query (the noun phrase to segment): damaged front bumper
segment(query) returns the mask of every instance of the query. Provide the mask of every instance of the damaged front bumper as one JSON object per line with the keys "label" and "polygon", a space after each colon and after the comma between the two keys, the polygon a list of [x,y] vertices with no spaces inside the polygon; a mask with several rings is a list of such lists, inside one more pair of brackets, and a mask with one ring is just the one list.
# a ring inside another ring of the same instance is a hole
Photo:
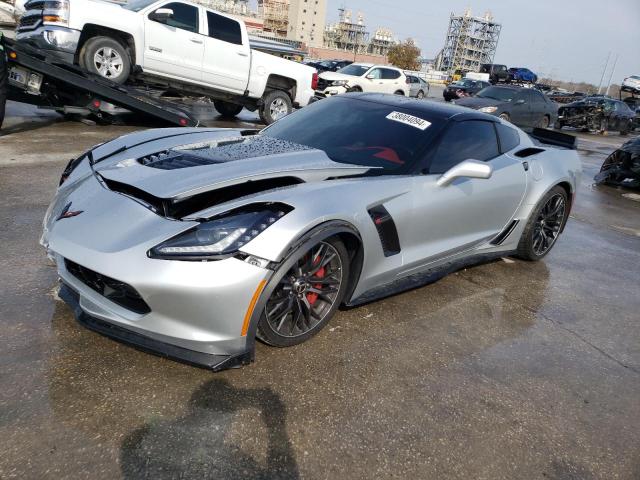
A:
{"label": "damaged front bumper", "polygon": [[625,143],[620,149],[612,153],[604,162],[600,172],[594,178],[597,185],[604,184],[629,188],[640,189],[640,137]]}

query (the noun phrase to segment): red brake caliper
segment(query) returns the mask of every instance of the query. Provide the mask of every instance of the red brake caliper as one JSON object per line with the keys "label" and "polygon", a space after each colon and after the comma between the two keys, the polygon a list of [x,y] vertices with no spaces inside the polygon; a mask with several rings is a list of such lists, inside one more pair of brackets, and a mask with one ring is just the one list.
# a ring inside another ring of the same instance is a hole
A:
{"label": "red brake caliper", "polygon": [[[307,293],[307,299],[310,305],[314,305],[318,299],[318,294],[313,292],[309,292],[311,293]],[[324,278],[325,274],[325,267],[322,267],[316,272],[315,277],[320,279]],[[319,284],[314,284],[313,287],[317,289],[321,289],[323,285]],[[320,262],[320,258],[318,255],[317,261],[313,262],[316,264]]]}

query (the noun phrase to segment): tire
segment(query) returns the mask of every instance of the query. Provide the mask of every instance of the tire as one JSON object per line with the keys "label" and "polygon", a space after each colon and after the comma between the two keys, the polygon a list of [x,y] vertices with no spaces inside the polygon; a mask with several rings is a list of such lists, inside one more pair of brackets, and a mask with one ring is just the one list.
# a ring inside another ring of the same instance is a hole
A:
{"label": "tire", "polygon": [[349,93],[359,93],[363,92],[362,88],[358,86],[355,86],[350,88],[346,91]]}
{"label": "tire", "polygon": [[[327,325],[341,304],[347,289],[349,274],[349,255],[342,241],[335,237],[320,242],[308,250],[295,252],[296,263],[287,272],[277,271],[275,278],[282,277],[268,300],[258,324],[257,337],[264,342],[274,347],[289,347],[303,343],[315,335]],[[313,291],[318,289],[324,293],[318,294]],[[313,279],[325,284],[313,283]]]}
{"label": "tire", "polygon": [[131,71],[131,56],[127,47],[115,39],[108,37],[100,36],[92,39],[87,42],[82,49],[80,57],[81,66],[89,72],[107,79],[119,84],[125,83],[129,78]]}
{"label": "tire", "polygon": [[608,133],[608,127],[609,123],[607,118],[603,117],[600,122],[599,130],[600,134],[605,135]]}
{"label": "tire", "polygon": [[266,93],[263,99],[264,103],[259,110],[260,119],[267,125],[271,124],[291,113],[293,109],[291,98],[289,96],[286,92],[279,90],[273,90],[267,93]]}
{"label": "tire", "polygon": [[540,122],[539,127],[540,128],[546,129],[549,128],[551,121],[550,123],[550,119],[549,115],[544,115]]}
{"label": "tire", "polygon": [[510,122],[510,115],[508,113],[504,112],[499,115],[500,120],[501,119]]}
{"label": "tire", "polygon": [[417,98],[420,99],[424,99],[425,95],[423,91],[421,90],[420,90],[417,95]]}
{"label": "tire", "polygon": [[564,126],[564,124],[560,121],[556,121],[554,124],[553,128],[557,130],[561,130]]}
{"label": "tire", "polygon": [[[545,195],[536,206],[531,215],[524,230],[517,248],[516,256],[524,260],[531,261],[537,261],[541,259],[549,253],[555,244],[566,222],[569,213],[567,192],[561,186],[556,186]],[[554,201],[559,201],[561,206],[560,210],[556,216],[550,215],[556,207]]]}
{"label": "tire", "polygon": [[234,118],[243,110],[243,106],[236,104],[224,101],[217,100],[213,102],[215,107],[222,117],[229,118]]}

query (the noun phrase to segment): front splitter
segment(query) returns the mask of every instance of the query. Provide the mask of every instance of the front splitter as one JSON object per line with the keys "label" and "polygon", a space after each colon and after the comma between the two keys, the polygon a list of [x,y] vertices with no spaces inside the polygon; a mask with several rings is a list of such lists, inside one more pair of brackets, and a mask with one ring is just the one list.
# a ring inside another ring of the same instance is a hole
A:
{"label": "front splitter", "polygon": [[61,283],[59,297],[70,306],[77,321],[86,328],[142,351],[173,360],[214,371],[219,371],[231,368],[238,368],[251,363],[254,359],[253,350],[237,355],[216,355],[190,350],[153,339],[132,331],[99,319],[87,314],[80,306],[80,298],[78,292],[65,283]]}

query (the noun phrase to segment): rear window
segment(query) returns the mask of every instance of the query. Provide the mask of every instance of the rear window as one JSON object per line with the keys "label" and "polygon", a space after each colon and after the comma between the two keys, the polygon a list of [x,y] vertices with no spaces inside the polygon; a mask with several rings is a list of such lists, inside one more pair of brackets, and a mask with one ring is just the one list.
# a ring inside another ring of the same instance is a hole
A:
{"label": "rear window", "polygon": [[[310,105],[280,120],[264,130],[261,134],[325,151],[333,161],[379,168],[385,173],[411,173],[415,165],[425,154],[443,123],[439,118],[432,118],[427,114],[396,106],[392,106],[349,97],[333,97]],[[405,124],[396,118],[406,114]],[[411,122],[422,122],[421,126],[412,125]]]}
{"label": "rear window", "polygon": [[207,19],[208,23],[209,37],[217,39],[226,42],[234,44],[242,45],[242,35],[239,22],[229,18],[207,11]]}
{"label": "rear window", "polygon": [[498,123],[495,124],[496,127],[500,144],[500,149],[501,153],[505,153],[514,149],[520,144],[520,136],[518,132],[514,129],[505,125]]}

